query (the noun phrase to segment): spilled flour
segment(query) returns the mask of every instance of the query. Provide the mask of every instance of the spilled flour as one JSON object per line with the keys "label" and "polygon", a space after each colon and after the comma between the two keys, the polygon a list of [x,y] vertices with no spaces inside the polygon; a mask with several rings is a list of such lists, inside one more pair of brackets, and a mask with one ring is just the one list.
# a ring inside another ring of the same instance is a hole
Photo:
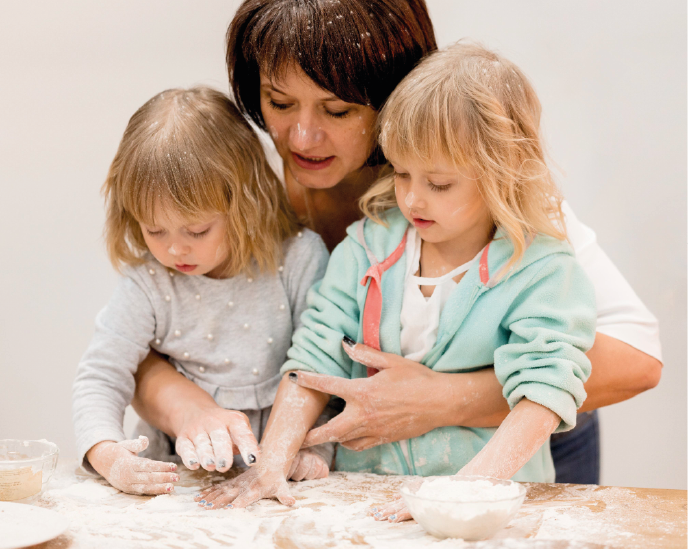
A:
{"label": "spilled flour", "polygon": [[670,521],[659,507],[648,510],[646,501],[642,516],[632,514],[641,500],[632,490],[591,486],[529,485],[528,498],[514,519],[490,540],[472,543],[456,539],[439,540],[429,535],[414,520],[397,524],[374,520],[366,512],[370,506],[389,501],[407,478],[334,472],[330,478],[289,484],[297,503],[290,509],[272,500],[259,502],[248,509],[204,510],[193,502],[193,496],[201,489],[236,474],[233,470],[223,475],[179,468],[181,479],[173,493],[155,497],[135,496],[118,492],[99,479],[74,474],[75,464],[62,463],[46,490],[33,504],[48,508],[66,516],[72,523],[67,533],[47,544],[41,549],[124,548],[207,549],[223,547],[296,549],[337,548],[354,549],[481,548],[574,549],[623,546],[643,548],[668,546],[665,539],[656,536],[656,545],[648,545],[646,538],[636,543],[637,535],[649,526],[668,535],[685,526]]}

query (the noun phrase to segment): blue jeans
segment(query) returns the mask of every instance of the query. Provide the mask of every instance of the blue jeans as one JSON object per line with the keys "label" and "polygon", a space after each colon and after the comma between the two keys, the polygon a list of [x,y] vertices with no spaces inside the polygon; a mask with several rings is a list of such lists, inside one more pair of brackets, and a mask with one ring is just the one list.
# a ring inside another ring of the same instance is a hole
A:
{"label": "blue jeans", "polygon": [[550,445],[555,468],[557,483],[594,484],[599,484],[600,472],[600,450],[599,421],[597,411],[578,414],[576,427],[568,432],[552,435]]}

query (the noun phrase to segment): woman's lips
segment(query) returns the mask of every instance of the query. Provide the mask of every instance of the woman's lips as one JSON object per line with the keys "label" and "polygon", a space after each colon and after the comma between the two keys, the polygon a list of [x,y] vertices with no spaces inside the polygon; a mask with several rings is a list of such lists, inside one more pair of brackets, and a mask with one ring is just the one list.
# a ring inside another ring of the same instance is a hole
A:
{"label": "woman's lips", "polygon": [[299,167],[310,170],[321,170],[330,166],[334,160],[336,156],[322,157],[308,157],[292,152],[292,156],[295,162]]}
{"label": "woman's lips", "polygon": [[425,220],[421,218],[415,218],[414,216],[413,221],[414,226],[418,228],[423,229],[427,228],[434,224],[436,222],[429,220]]}
{"label": "woman's lips", "polygon": [[181,272],[186,272],[184,273],[190,272],[196,269],[197,265],[179,264],[175,264],[175,268]]}

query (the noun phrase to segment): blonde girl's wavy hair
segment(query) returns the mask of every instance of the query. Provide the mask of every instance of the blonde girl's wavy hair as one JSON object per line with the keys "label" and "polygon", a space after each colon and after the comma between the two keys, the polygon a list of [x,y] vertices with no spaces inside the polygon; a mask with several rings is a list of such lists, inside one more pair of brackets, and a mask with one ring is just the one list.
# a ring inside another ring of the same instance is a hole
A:
{"label": "blonde girl's wavy hair", "polygon": [[283,186],[268,164],[257,135],[229,98],[220,92],[206,87],[196,87],[189,89],[171,89],[158,94],[143,105],[130,119],[102,189],[106,202],[105,240],[111,262],[119,270],[123,264],[141,264],[147,249],[139,223],[155,225],[156,210],[171,209],[183,218],[193,220],[210,213],[219,213],[225,217],[227,230],[228,260],[222,276],[253,272],[253,258],[260,271],[274,271],[282,258],[282,241],[299,230],[296,218],[289,207]]}
{"label": "blonde girl's wavy hair", "polygon": [[[458,167],[472,167],[477,175],[477,184],[497,228],[501,228],[513,244],[514,252],[503,272],[517,264],[521,259],[530,239],[539,232],[564,241],[566,235],[561,206],[562,198],[545,163],[543,147],[539,133],[541,106],[533,88],[524,75],[513,63],[478,45],[460,42],[451,47],[432,53],[410,72],[389,97],[379,116],[380,145],[386,157],[404,159],[415,158],[431,166],[439,157]],[[361,199],[361,208],[366,215],[380,223],[383,210],[396,206],[393,177],[387,177],[374,185]]]}

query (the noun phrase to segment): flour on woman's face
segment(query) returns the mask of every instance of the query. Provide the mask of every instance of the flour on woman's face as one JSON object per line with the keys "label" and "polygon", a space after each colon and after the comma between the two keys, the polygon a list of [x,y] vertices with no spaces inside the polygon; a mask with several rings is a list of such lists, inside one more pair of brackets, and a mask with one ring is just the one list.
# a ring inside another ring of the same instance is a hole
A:
{"label": "flour on woman's face", "polygon": [[286,168],[294,179],[306,187],[323,189],[335,186],[346,177],[364,166],[375,144],[373,128],[378,114],[371,107],[347,102],[316,85],[299,67],[287,69],[279,80],[271,80],[261,73],[260,80],[261,111],[266,125]]}

